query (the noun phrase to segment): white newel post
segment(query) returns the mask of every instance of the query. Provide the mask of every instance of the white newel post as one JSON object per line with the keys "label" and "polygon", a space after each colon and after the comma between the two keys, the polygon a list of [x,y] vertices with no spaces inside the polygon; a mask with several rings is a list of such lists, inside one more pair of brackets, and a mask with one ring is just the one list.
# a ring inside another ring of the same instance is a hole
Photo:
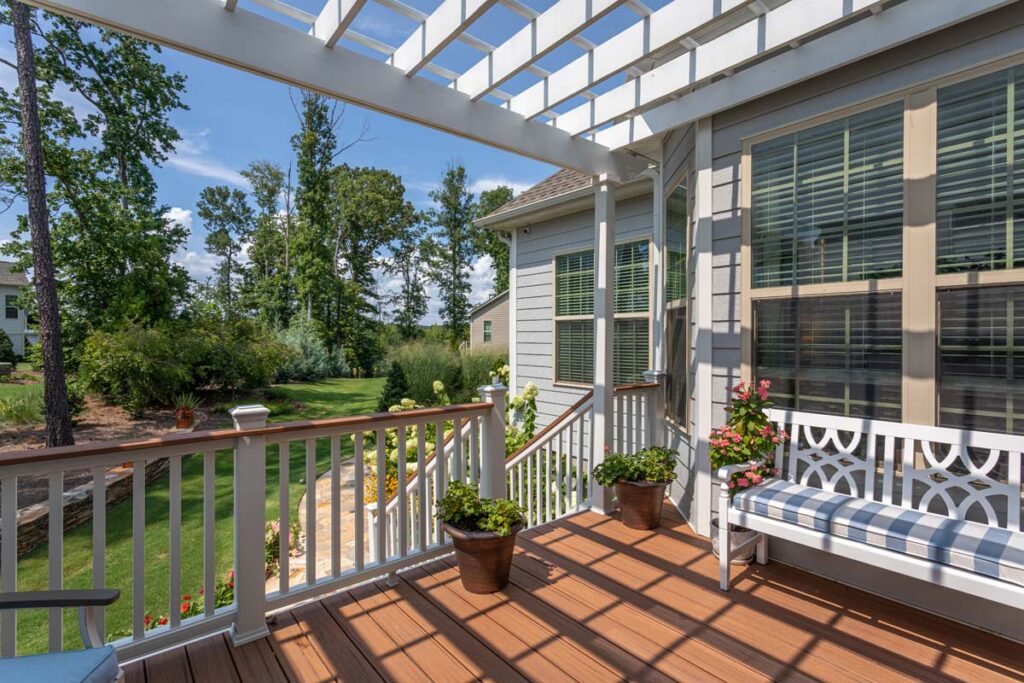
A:
{"label": "white newel post", "polygon": [[231,635],[233,643],[237,646],[270,635],[266,623],[265,572],[265,547],[266,445],[264,436],[246,436],[244,432],[265,427],[270,410],[261,405],[238,406],[230,411],[236,430],[244,433],[237,439],[234,461],[234,537],[236,613]]}
{"label": "white newel post", "polygon": [[479,387],[481,402],[492,403],[494,407],[482,418],[480,464],[480,496],[487,498],[506,498],[505,445],[505,413],[508,388],[492,380],[492,385]]}
{"label": "white newel post", "polygon": [[[594,468],[603,461],[606,449],[612,448],[614,434],[614,380],[613,376],[614,312],[615,220],[615,199],[617,180],[607,175],[600,175],[595,180],[595,236],[594,253],[595,275],[594,319],[595,327],[595,359],[593,393],[593,435],[591,452]],[[591,508],[597,513],[606,514],[613,510],[612,491],[600,485],[591,476],[589,480]]]}
{"label": "white newel post", "polygon": [[648,383],[657,383],[658,387],[649,390],[645,416],[645,437],[647,446],[667,447],[667,435],[665,426],[666,404],[667,372],[657,370],[648,370],[643,373],[644,381]]}

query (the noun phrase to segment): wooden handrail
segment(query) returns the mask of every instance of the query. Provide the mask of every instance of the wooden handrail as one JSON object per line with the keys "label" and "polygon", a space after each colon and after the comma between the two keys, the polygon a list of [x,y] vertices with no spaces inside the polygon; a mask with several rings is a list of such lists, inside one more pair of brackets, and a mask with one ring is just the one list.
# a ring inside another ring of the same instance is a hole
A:
{"label": "wooden handrail", "polygon": [[418,409],[397,413],[384,413],[279,423],[256,429],[248,430],[224,429],[180,434],[129,441],[111,441],[53,448],[15,451],[0,455],[0,467],[11,465],[53,461],[74,457],[84,457],[109,453],[127,454],[166,447],[231,440],[243,435],[250,436],[265,436],[332,428],[353,429],[364,426],[384,429],[401,424],[466,413],[484,413],[494,407],[492,403],[480,402]]}
{"label": "wooden handrail", "polygon": [[631,384],[621,385],[614,387],[614,393],[623,393],[658,388],[660,385],[656,382],[643,382]]}
{"label": "wooden handrail", "polygon": [[506,457],[506,463],[517,457],[524,451],[542,439],[548,434],[557,428],[562,421],[566,419],[586,402],[593,397],[593,390],[588,390],[580,399],[556,418],[530,439],[519,449],[510,455]]}

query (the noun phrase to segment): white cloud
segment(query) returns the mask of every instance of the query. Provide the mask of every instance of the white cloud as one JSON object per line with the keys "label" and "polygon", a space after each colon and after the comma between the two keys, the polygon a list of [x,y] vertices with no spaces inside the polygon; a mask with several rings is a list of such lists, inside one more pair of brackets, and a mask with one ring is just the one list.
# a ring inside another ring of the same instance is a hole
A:
{"label": "white cloud", "polygon": [[[82,118],[99,112],[94,105],[62,82],[56,85],[53,95],[55,100],[71,107],[77,117]],[[0,68],[0,86],[12,94],[18,86],[17,71],[3,64]],[[17,64],[17,56],[15,50],[9,45],[0,45],[0,58],[12,64]]]}
{"label": "white cloud", "polygon": [[193,211],[179,207],[173,207],[161,216],[168,222],[180,225],[191,233],[193,222]]}
{"label": "white cloud", "polygon": [[186,173],[223,182],[238,187],[249,189],[250,184],[240,173],[210,155],[209,151],[210,147],[208,140],[210,132],[208,128],[196,133],[183,133],[182,140],[177,143],[175,154],[166,160],[168,165]]}
{"label": "white cloud", "polygon": [[195,280],[201,282],[205,281],[211,277],[217,264],[217,258],[205,251],[181,250],[176,253],[172,259],[173,262],[184,267],[191,277]]}
{"label": "white cloud", "polygon": [[[471,288],[469,300],[471,306],[475,306],[485,301],[494,294],[495,270],[490,256],[484,255],[474,260],[468,269]],[[428,300],[428,311],[421,322],[428,325],[441,323],[440,313],[441,303],[440,291],[437,286],[428,282],[425,288]],[[386,272],[382,267],[376,271],[376,278],[380,294],[384,297],[392,296],[400,290],[402,283],[400,275]]]}
{"label": "white cloud", "polygon": [[470,283],[472,288],[469,297],[469,301],[474,306],[484,302],[494,294],[494,286],[496,274],[491,256],[485,255],[477,258],[471,265],[470,272]]}
{"label": "white cloud", "polygon": [[522,181],[515,181],[503,176],[486,176],[478,179],[473,182],[470,187],[471,192],[477,195],[485,191],[492,190],[500,186],[506,186],[511,187],[515,194],[518,195],[535,184],[534,182]]}

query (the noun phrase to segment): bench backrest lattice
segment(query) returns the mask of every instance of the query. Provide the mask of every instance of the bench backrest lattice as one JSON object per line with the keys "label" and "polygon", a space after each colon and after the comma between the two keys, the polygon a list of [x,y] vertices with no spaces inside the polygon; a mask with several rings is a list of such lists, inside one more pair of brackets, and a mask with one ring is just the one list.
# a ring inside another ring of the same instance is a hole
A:
{"label": "bench backrest lattice", "polygon": [[776,450],[776,464],[784,478],[798,484],[911,509],[1018,531],[1022,530],[1022,453],[1024,449],[1024,436],[1018,436],[772,409],[769,413],[771,420],[790,433],[791,440]]}

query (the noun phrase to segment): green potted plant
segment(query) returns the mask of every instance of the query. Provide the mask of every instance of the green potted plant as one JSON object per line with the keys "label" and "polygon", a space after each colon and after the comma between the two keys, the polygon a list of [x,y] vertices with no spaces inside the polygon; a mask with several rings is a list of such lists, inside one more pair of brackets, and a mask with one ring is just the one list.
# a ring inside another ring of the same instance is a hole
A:
{"label": "green potted plant", "polygon": [[444,530],[453,540],[462,584],[467,591],[474,593],[492,593],[503,589],[508,582],[516,536],[524,526],[523,509],[511,500],[481,498],[476,486],[451,481],[445,494],[437,503],[437,516],[442,521]]}
{"label": "green potted plant", "polygon": [[176,409],[176,422],[175,427],[178,429],[191,429],[195,423],[195,413],[201,404],[201,400],[192,392],[177,395],[174,400]]}
{"label": "green potted plant", "polygon": [[[727,408],[728,420],[726,424],[713,430],[709,438],[709,456],[713,473],[727,465],[745,465],[744,469],[733,474],[727,483],[731,496],[756,485],[779,474],[773,462],[776,449],[790,438],[784,430],[777,430],[769,419],[766,411],[774,405],[768,398],[771,382],[765,378],[756,385],[742,382],[732,388],[731,406]],[[730,546],[739,547],[756,535],[754,531],[731,524],[730,533]],[[747,564],[752,560],[755,548],[751,546],[740,553],[730,553],[732,564]],[[713,553],[717,557],[719,553],[719,522],[716,518],[711,520]]]}
{"label": "green potted plant", "polygon": [[677,451],[657,447],[651,447],[630,455],[620,454],[609,455],[594,470],[594,478],[601,486],[614,487],[619,501],[623,524],[630,528],[644,530],[656,528],[660,521],[666,486],[675,478],[674,470]]}

